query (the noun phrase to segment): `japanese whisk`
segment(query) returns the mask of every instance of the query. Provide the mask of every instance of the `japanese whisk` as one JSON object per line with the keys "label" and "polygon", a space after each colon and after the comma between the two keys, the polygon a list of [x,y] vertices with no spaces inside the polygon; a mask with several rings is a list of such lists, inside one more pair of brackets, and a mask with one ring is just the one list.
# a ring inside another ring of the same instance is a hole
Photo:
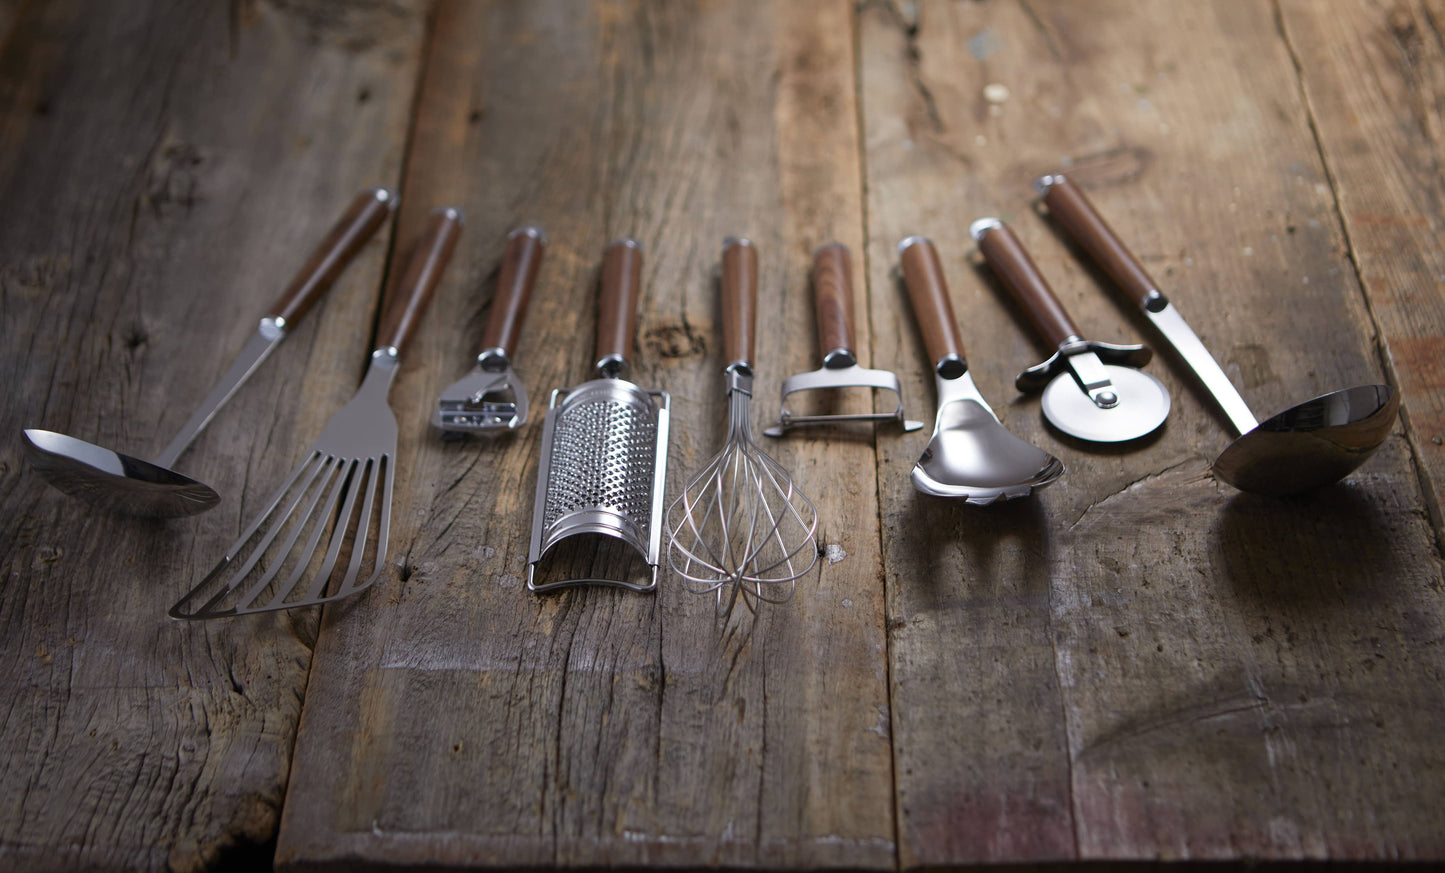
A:
{"label": "japanese whisk", "polygon": [[752,441],[750,422],[757,287],[757,253],[750,240],[733,238],[724,241],[721,284],[729,418],[724,448],[689,481],[683,493],[671,504],[667,517],[670,565],[692,592],[715,595],[718,616],[726,622],[739,600],[754,613],[759,603],[784,603],[794,595],[797,579],[810,571],[819,557],[815,539],[817,516],[813,503],[796,487],[787,471]]}

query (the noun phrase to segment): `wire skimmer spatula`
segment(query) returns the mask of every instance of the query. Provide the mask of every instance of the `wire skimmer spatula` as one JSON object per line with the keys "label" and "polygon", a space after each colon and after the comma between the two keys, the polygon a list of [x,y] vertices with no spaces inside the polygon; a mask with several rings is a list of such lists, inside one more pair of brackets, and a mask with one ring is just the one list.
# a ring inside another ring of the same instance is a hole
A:
{"label": "wire skimmer spatula", "polygon": [[[453,208],[434,211],[424,237],[413,247],[398,285],[391,290],[366,377],[352,400],[332,417],[309,453],[212,571],[168,612],[174,619],[206,619],[314,605],[342,598],[366,589],[379,578],[386,560],[398,427],[386,399],[406,341],[411,336],[453,251],[461,226],[461,213]],[[327,543],[324,554],[317,556],[323,538]]]}

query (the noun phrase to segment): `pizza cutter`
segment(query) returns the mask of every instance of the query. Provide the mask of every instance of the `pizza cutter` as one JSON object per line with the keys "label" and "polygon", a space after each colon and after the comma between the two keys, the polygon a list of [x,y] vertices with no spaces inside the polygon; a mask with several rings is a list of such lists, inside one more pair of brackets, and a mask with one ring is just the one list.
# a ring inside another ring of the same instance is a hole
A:
{"label": "pizza cutter", "polygon": [[1041,408],[1049,423],[1066,434],[1091,442],[1121,442],[1141,438],[1161,427],[1170,409],[1170,397],[1161,382],[1138,369],[1148,363],[1153,353],[1143,345],[1116,345],[1085,340],[1013,232],[997,218],[985,218],[974,222],[969,229],[987,263],[1022,307],[1035,327],[1058,350],[1047,360],[1022,372],[1015,381],[1018,389],[1027,393],[1042,390]]}

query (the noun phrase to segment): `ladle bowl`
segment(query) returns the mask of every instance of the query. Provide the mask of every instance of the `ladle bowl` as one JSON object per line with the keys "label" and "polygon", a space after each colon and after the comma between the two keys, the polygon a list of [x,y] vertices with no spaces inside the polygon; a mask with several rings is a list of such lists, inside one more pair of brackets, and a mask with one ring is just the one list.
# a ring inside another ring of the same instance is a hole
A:
{"label": "ladle bowl", "polygon": [[1368,385],[1334,391],[1289,408],[1238,437],[1213,463],[1214,475],[1241,490],[1273,496],[1282,496],[1315,490],[1344,478],[1372,456],[1392,432],[1400,401],[1399,392],[1387,385]]}
{"label": "ladle bowl", "polygon": [[149,517],[176,517],[196,514],[214,507],[220,500],[219,494],[209,486],[163,466],[104,448],[67,435],[40,429],[25,429],[24,434],[26,455],[32,467],[58,489],[109,511]]}

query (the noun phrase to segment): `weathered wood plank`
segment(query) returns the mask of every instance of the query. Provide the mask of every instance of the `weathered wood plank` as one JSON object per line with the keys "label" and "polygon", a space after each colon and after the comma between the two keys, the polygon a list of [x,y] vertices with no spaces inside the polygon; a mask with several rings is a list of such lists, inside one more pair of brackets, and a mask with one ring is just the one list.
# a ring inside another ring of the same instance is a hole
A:
{"label": "weathered wood plank", "polygon": [[334,407],[354,390],[363,361],[387,245],[382,234],[181,461],[181,469],[215,486],[226,499],[207,516],[165,524],[107,517],[49,489],[22,465],[19,428],[46,426],[147,458],[160,449],[225,368],[284,284],[360,186],[398,182],[421,41],[422,15],[413,3],[361,10],[326,4],[46,3],[24,4],[0,62],[0,190],[12,217],[0,225],[0,430],[0,694],[6,702],[0,738],[7,765],[0,779],[0,869],[196,869],[226,861],[251,868],[269,863],[317,620],[304,614],[202,625],[173,625],[164,612],[220,555]]}
{"label": "weathered wood plank", "polygon": [[[861,12],[861,58],[875,361],[923,359],[902,290],[889,294],[894,243],[907,233],[931,234],[943,252],[976,379],[1010,429],[1060,455],[1069,472],[1034,501],[972,512],[914,494],[904,476],[922,441],[879,442],[902,866],[1055,859],[1438,857],[1444,850],[1430,809],[1445,777],[1434,727],[1442,719],[1440,573],[1407,445],[1397,437],[1359,475],[1311,500],[1271,501],[1237,495],[1208,476],[1208,462],[1229,442],[1223,421],[1166,357],[1149,368],[1170,387],[1175,407],[1163,435],[1137,446],[1099,452],[1045,429],[1034,400],[1016,397],[1012,376],[1047,353],[983,271],[970,269],[969,220],[992,213],[1012,223],[1086,334],[1104,340],[1155,340],[1131,306],[1100,291],[1103,283],[1032,210],[1030,182],[1038,173],[1067,168],[1138,253],[1262,415],[1330,389],[1382,379],[1371,320],[1349,259],[1290,55],[1267,5],[951,3],[867,4]],[[990,83],[1009,89],[1002,103],[983,96]],[[904,388],[929,393],[921,377]]]}
{"label": "weathered wood plank", "polygon": [[1407,401],[1405,418],[1413,449],[1423,466],[1429,504],[1438,532],[1445,531],[1440,505],[1445,476],[1445,272],[1445,255],[1439,243],[1445,228],[1445,182],[1441,175],[1445,143],[1445,59],[1441,31],[1445,8],[1439,3],[1349,3],[1327,6],[1286,2],[1281,5],[1281,23],[1300,71],[1306,98],[1345,226],[1345,233],[1388,358],[1391,374]]}
{"label": "weathered wood plank", "polygon": [[458,256],[394,393],[402,428],[395,535],[407,569],[347,610],[326,616],[307,698],[276,861],[285,869],[380,867],[392,864],[588,866],[647,863],[880,868],[894,864],[886,677],[873,448],[868,438],[769,445],[818,500],[835,556],[801,584],[794,603],[769,610],[742,651],[720,648],[713,638],[710,601],[689,594],[667,573],[657,596],[587,589],[537,599],[523,588],[541,411],[523,433],[499,440],[443,442],[424,423],[439,390],[469,366],[485,320],[504,234],[521,222],[541,222],[551,239],[516,360],[534,400],[589,377],[595,319],[594,284],[602,247],[616,235],[636,235],[647,248],[634,381],[674,392],[675,430],[668,476],[672,494],[722,439],[724,394],[715,275],[723,236],[747,234],[760,248],[762,285],[755,420],[775,415],[780,379],[816,365],[807,272],[812,247],[834,237],[861,249],[862,225],[850,7],[847,3],[448,3],[439,5],[406,183],[408,228],[434,203],[456,202],[471,218]]}

